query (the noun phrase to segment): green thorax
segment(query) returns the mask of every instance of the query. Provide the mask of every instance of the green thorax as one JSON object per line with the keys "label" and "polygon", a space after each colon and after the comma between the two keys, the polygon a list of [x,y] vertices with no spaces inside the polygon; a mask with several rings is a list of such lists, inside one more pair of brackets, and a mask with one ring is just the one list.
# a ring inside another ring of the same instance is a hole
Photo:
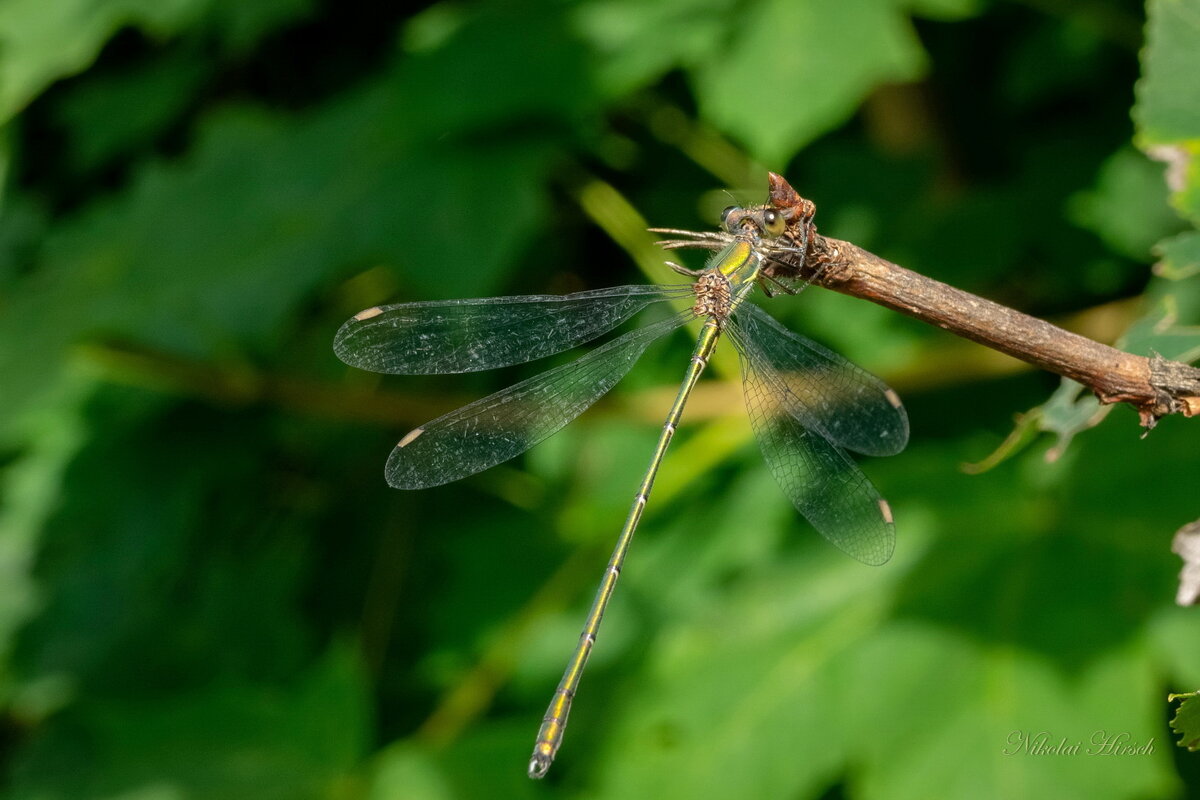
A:
{"label": "green thorax", "polygon": [[728,311],[732,311],[746,297],[756,284],[759,277],[762,257],[751,241],[740,238],[729,243],[725,248],[714,255],[710,260],[705,271],[711,274],[719,274],[727,280],[729,289]]}

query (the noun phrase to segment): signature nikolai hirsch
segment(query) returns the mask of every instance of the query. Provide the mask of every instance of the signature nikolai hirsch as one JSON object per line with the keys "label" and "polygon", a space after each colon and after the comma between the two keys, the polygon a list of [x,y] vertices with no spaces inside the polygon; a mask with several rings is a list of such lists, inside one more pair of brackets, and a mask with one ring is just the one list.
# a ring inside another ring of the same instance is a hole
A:
{"label": "signature nikolai hirsch", "polygon": [[1093,733],[1087,746],[1080,740],[1054,736],[1049,731],[1033,732],[1016,730],[1007,737],[1007,743],[1003,755],[1081,755],[1104,756],[1148,755],[1154,753],[1154,736],[1142,743],[1135,742],[1129,732],[1109,733],[1100,729]]}

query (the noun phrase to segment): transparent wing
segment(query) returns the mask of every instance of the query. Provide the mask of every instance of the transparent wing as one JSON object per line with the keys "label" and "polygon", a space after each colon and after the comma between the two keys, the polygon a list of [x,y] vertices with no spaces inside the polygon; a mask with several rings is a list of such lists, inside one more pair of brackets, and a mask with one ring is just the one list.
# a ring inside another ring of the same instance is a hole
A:
{"label": "transparent wing", "polygon": [[895,535],[890,508],[857,465],[815,429],[805,428],[793,411],[800,401],[790,391],[772,365],[762,354],[738,345],[748,412],[765,460],[776,481],[801,514],[827,539],[846,553],[867,564],[884,564],[893,555]]}
{"label": "transparent wing", "polygon": [[376,372],[395,374],[443,374],[478,371],[527,362],[575,347],[596,338],[653,303],[692,295],[691,286],[630,285],[564,295],[539,295],[400,304],[370,308],[347,321],[335,335],[334,352],[349,365]]}
{"label": "transparent wing", "polygon": [[391,453],[385,469],[388,484],[401,489],[422,489],[458,480],[513,458],[560,430],[610,390],[629,370],[651,342],[684,324],[694,316],[689,310],[619,337],[570,363],[548,371],[458,409],[408,433]]}
{"label": "transparent wing", "polygon": [[735,309],[735,322],[728,330],[740,350],[753,354],[758,363],[769,369],[796,399],[788,409],[804,427],[816,429],[835,445],[866,455],[885,456],[900,452],[906,445],[909,433],[907,416],[897,395],[879,379],[835,353],[787,329],[756,304],[744,302]]}

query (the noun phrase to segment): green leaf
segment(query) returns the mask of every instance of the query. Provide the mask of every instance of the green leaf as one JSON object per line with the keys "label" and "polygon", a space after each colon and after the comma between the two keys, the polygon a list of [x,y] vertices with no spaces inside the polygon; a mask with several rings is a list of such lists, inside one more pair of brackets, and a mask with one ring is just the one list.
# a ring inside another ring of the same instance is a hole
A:
{"label": "green leaf", "polygon": [[151,144],[194,100],[194,94],[210,76],[209,64],[189,52],[177,50],[147,64],[140,64],[129,70],[103,73],[69,86],[53,110],[60,123],[67,130],[69,163],[72,169],[86,173],[100,168],[118,156],[134,152]]}
{"label": "green leaf", "polygon": [[[856,666],[845,678],[859,687],[858,706],[870,708],[870,699],[885,695],[890,700],[870,712],[860,712],[869,755],[857,783],[864,796],[889,800],[925,797],[934,785],[939,797],[1004,798],[1015,796],[1119,798],[1167,793],[1175,787],[1166,751],[1156,739],[1160,729],[1150,700],[1156,677],[1136,650],[1117,651],[1079,670],[1064,673],[1052,663],[1020,649],[967,642],[921,626],[897,624],[862,650]],[[1104,754],[1115,747],[1138,748],[1139,754]],[[1039,746],[1059,749],[1039,753]]]}
{"label": "green leaf", "polygon": [[[1133,116],[1138,128],[1137,142],[1150,156],[1166,163],[1164,179],[1172,194],[1171,202],[1181,214],[1195,224],[1200,223],[1200,168],[1194,156],[1200,151],[1200,75],[1200,0],[1151,0],[1148,5],[1147,42],[1142,54],[1143,77],[1138,84]],[[1152,282],[1146,294],[1153,300],[1149,310],[1127,333],[1120,345],[1140,354],[1158,353],[1167,358],[1188,362],[1200,357],[1200,286],[1194,278],[1200,270],[1200,235],[1190,230],[1159,243],[1155,252],[1162,257],[1155,269],[1160,278]]]}
{"label": "green leaf", "polygon": [[[1169,538],[1176,525],[1151,520],[1195,517],[1187,486],[1165,483],[1147,496],[1122,491],[1123,471],[1110,469],[1114,458],[1132,469],[1183,469],[1192,462],[1199,431],[1180,424],[1165,437],[1162,430],[1140,439],[1133,412],[1117,409],[1123,416],[1079,439],[1067,455],[1049,467],[1039,453],[1031,453],[977,479],[945,474],[935,488],[910,453],[904,484],[922,488],[922,501],[940,509],[946,536],[938,539],[906,584],[897,613],[957,627],[986,642],[1009,641],[1025,649],[1052,655],[1068,670],[1098,657],[1134,637],[1166,597],[1136,588],[1155,580],[1172,587],[1180,564],[1169,550]],[[996,518],[992,524],[981,525],[990,507]],[[954,499],[969,495],[977,505],[968,506]]]}
{"label": "green leaf", "polygon": [[316,0],[255,0],[249,3],[242,0],[209,0],[209,8],[205,16],[204,24],[217,31],[224,46],[234,53],[241,53],[253,47],[263,36],[280,27],[303,20],[312,15],[316,8]]}
{"label": "green leaf", "polygon": [[[38,598],[38,584],[30,568],[36,559],[43,529],[59,508],[64,475],[89,436],[80,406],[91,386],[75,384],[54,403],[46,403],[31,418],[32,443],[20,457],[0,471],[0,495],[6,499],[0,507],[0,528],[4,533],[5,546],[0,552],[0,656],[7,665],[13,651],[15,635],[35,614],[44,610],[46,600]],[[13,699],[15,675],[4,669],[0,674],[0,701],[9,701],[28,718],[36,719],[53,710],[60,700],[35,688]]]}
{"label": "green leaf", "polygon": [[[124,191],[63,225],[45,241],[39,268],[17,288],[0,324],[0,337],[26,337],[27,348],[0,351],[0,370],[10,377],[0,392],[1,427],[11,425],[57,381],[60,361],[71,343],[100,334],[191,357],[242,356],[271,351],[309,292],[351,269],[382,264],[404,273],[403,290],[423,299],[490,293],[544,218],[543,184],[565,141],[596,99],[575,84],[582,83],[582,54],[562,35],[563,18],[531,8],[481,13],[434,50],[400,60],[383,76],[299,120],[254,109],[226,108],[206,119],[187,158],[147,165]],[[498,52],[505,66],[526,76],[517,82],[493,67]],[[531,43],[508,34],[514,28],[533,36]]]}
{"label": "green leaf", "polygon": [[912,0],[907,4],[914,15],[941,21],[961,20],[979,14],[985,7],[983,0]]}
{"label": "green leaf", "polygon": [[[53,476],[54,505],[38,521],[40,553],[35,579],[56,588],[21,634],[15,660],[23,677],[64,675],[83,692],[134,693],[147,685],[200,686],[220,675],[288,675],[307,658],[307,633],[293,613],[311,557],[285,504],[262,511],[276,520],[253,552],[242,552],[232,543],[256,528],[234,510],[244,501],[258,502],[270,480],[264,466],[270,445],[246,435],[237,418],[197,410],[170,414],[162,397],[136,390],[102,387],[60,424],[78,440],[90,431],[85,443],[75,442],[68,466]],[[129,505],[125,499],[131,490],[155,502]],[[226,504],[200,514],[216,493]],[[122,665],[133,657],[140,665],[134,674]],[[154,602],[166,593],[171,602]]]}
{"label": "green leaf", "polygon": [[434,758],[411,743],[400,743],[383,750],[374,760],[369,791],[366,795],[367,800],[391,800],[398,797],[404,797],[410,800],[453,800],[455,796],[449,779],[440,772]]}
{"label": "green leaf", "polygon": [[1012,431],[994,451],[982,460],[964,467],[967,474],[982,474],[1013,458],[1035,440],[1037,432],[1048,432],[1055,435],[1055,443],[1043,454],[1047,462],[1054,462],[1063,456],[1075,436],[1082,431],[1095,427],[1112,411],[1113,405],[1101,405],[1095,395],[1073,380],[1062,378],[1058,387],[1046,402],[1019,415]]}
{"label": "green leaf", "polygon": [[[293,127],[278,117],[248,110],[228,110],[207,122],[189,159],[147,167],[129,190],[64,226],[44,243],[41,269],[21,283],[0,322],[0,337],[23,337],[27,347],[0,350],[0,367],[10,378],[0,393],[5,425],[10,425],[57,380],[68,345],[97,333],[192,357],[271,351],[299,303],[315,288],[352,264],[404,265],[411,294],[427,299],[486,293],[530,237],[542,213],[542,182],[556,151],[536,142],[480,143],[465,151],[451,142],[414,142],[404,97],[413,84],[402,78],[370,87]],[[484,205],[463,198],[490,198]]]}
{"label": "green leaf", "polygon": [[1175,715],[1170,722],[1170,727],[1181,737],[1177,743],[1181,747],[1186,747],[1190,752],[1200,750],[1200,697],[1200,693],[1193,692],[1184,694],[1173,694],[1168,697],[1168,701],[1182,700]]}
{"label": "green leaf", "polygon": [[124,25],[136,26],[153,35],[165,36],[195,21],[212,0],[59,0],[53,3],[34,0],[8,0],[0,6],[0,126],[6,122],[52,81],[87,68],[106,40]]}
{"label": "green leaf", "polygon": [[720,49],[728,31],[726,21],[729,10],[736,5],[732,0],[667,0],[651,3],[634,0],[603,0],[578,5],[573,20],[581,35],[590,43],[598,62],[596,72],[599,85],[608,97],[621,97],[649,85],[671,70],[681,66],[696,67]]}
{"label": "green leaf", "polygon": [[801,146],[848,119],[868,93],[883,83],[914,80],[925,72],[926,58],[907,18],[891,0],[852,0],[840,3],[799,3],[788,0],[766,0],[749,8],[723,48],[726,57],[708,60],[695,68],[694,85],[703,115],[725,131],[745,143],[752,154],[770,164],[783,165]]}
{"label": "green leaf", "polygon": [[1132,148],[1124,147],[1102,164],[1094,187],[1071,198],[1068,209],[1073,222],[1094,232],[1113,250],[1132,259],[1143,261],[1149,260],[1152,247],[1160,240],[1179,231],[1183,224],[1168,203],[1168,192],[1163,182],[1162,167]]}
{"label": "green leaf", "polygon": [[990,453],[981,460],[965,463],[961,467],[965,474],[978,475],[990,471],[1019,453],[1035,440],[1041,429],[1041,407],[1036,407],[1028,412],[1018,414],[1012,429],[1002,442]]}
{"label": "green leaf", "polygon": [[[0,219],[4,220],[0,227],[0,291],[7,295],[20,282],[21,276],[33,254],[46,235],[48,222],[45,210],[30,197],[15,194],[0,203]],[[4,157],[4,142],[0,140],[0,158]]]}
{"label": "green leaf", "polygon": [[1046,459],[1055,460],[1063,455],[1074,436],[1080,432],[1096,426],[1108,415],[1113,406],[1101,406],[1095,395],[1077,382],[1063,378],[1058,388],[1047,402],[1040,407],[1039,428],[1055,434],[1057,438],[1055,445],[1046,454]]}
{"label": "green leaf", "polygon": [[1174,686],[1191,686],[1200,685],[1200,620],[1192,608],[1173,605],[1163,609],[1156,615],[1148,629],[1149,637],[1157,659],[1162,665],[1167,684]]}
{"label": "green leaf", "polygon": [[11,797],[67,798],[104,797],[156,788],[175,797],[221,800],[238,797],[286,800],[332,796],[340,785],[346,784],[365,752],[370,721],[364,680],[353,648],[337,644],[293,684],[285,687],[226,681],[192,692],[134,700],[87,699],[15,756],[10,775]]}
{"label": "green leaf", "polygon": [[1169,280],[1180,281],[1200,274],[1200,232],[1189,231],[1159,243],[1155,250],[1162,258],[1156,266],[1156,273]]}
{"label": "green leaf", "polygon": [[1200,73],[1200,49],[1195,45],[1200,39],[1200,0],[1150,0],[1147,6],[1148,18],[1141,79],[1136,86],[1136,101],[1133,112],[1143,147],[1158,144],[1189,144],[1194,149],[1200,146],[1200,82],[1195,79]]}
{"label": "green leaf", "polygon": [[[1079,87],[1094,81],[1097,70],[1102,70],[1112,38],[1104,36],[1103,13],[1089,14],[1084,12],[1064,20],[1053,20],[1044,17],[1040,22],[1026,28],[1016,46],[1002,55],[1004,96],[1017,108],[1032,110],[1054,104],[1061,104],[1078,95]],[[1123,28],[1138,24],[1136,19],[1118,21]],[[1136,42],[1139,33],[1130,31]]]}
{"label": "green leaf", "polygon": [[[928,797],[929,786],[938,785],[938,797],[1007,798],[1015,785],[1025,797],[1084,796],[1117,798],[1169,790],[1172,784],[1166,752],[1153,744],[1158,729],[1153,704],[1154,674],[1138,651],[1121,651],[1065,674],[1051,661],[1020,649],[972,642],[934,627],[902,621],[881,624],[877,614],[881,575],[855,574],[859,567],[808,572],[787,562],[772,575],[733,589],[720,606],[692,611],[695,622],[675,625],[668,640],[654,645],[646,672],[626,682],[627,702],[606,713],[619,715],[600,755],[600,798],[628,797],[641,790],[662,798],[816,796],[843,779],[864,796],[892,799]],[[1030,754],[1020,746],[1044,730],[1081,747],[1077,755],[1052,758]],[[1131,746],[1150,746],[1148,754],[1123,759],[1088,756],[1086,748],[1100,748],[1108,737]],[[559,765],[570,770],[569,751]]]}
{"label": "green leaf", "polygon": [[1167,182],[1173,193],[1172,202],[1183,216],[1200,225],[1200,166],[1196,162],[1196,153],[1200,151],[1200,81],[1195,80],[1200,71],[1200,49],[1195,45],[1200,39],[1200,0],[1152,0],[1148,5],[1147,43],[1142,56],[1143,76],[1137,85],[1137,100],[1132,112],[1138,129],[1138,145],[1153,157],[1167,163]]}
{"label": "green leaf", "polygon": [[405,111],[401,133],[405,138],[439,141],[460,137],[475,145],[475,137],[492,142],[539,141],[545,131],[569,135],[598,111],[599,96],[592,88],[583,50],[572,38],[569,21],[562,10],[532,3],[488,6],[471,15],[435,47],[414,52],[398,62],[399,83],[394,103]]}
{"label": "green leaf", "polygon": [[513,720],[502,723],[484,723],[454,743],[452,747],[434,749],[426,744],[410,740],[397,743],[386,750],[377,762],[367,800],[442,800],[447,797],[456,800],[502,798],[506,800],[535,800],[546,797],[547,785],[529,779],[524,770],[536,725],[530,728],[530,720]]}
{"label": "green leaf", "polygon": [[[1148,312],[1130,327],[1117,343],[1120,348],[1141,355],[1152,356],[1156,354],[1168,359],[1188,363],[1200,357],[1200,317],[1196,312],[1196,306],[1200,300],[1200,287],[1178,287],[1170,285],[1172,291],[1164,292],[1159,300],[1153,304]],[[1180,302],[1192,299],[1191,308],[1180,309]]]}
{"label": "green leaf", "polygon": [[802,562],[792,558],[752,581],[736,582],[718,604],[710,593],[708,602],[666,630],[665,638],[646,652],[652,658],[636,681],[628,684],[629,700],[607,713],[616,717],[599,759],[600,798],[629,797],[639,793],[660,798],[811,796],[833,783],[857,738],[853,718],[844,712],[855,688],[843,679],[846,651],[857,647],[879,622],[878,571],[845,562],[830,564],[833,554],[815,550]]}

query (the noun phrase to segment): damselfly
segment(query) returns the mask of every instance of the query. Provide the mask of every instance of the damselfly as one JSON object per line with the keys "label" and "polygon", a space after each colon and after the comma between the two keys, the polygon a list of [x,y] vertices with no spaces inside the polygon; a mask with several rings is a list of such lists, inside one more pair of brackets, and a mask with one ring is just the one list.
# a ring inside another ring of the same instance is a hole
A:
{"label": "damselfly", "polygon": [[541,726],[528,769],[530,777],[544,777],[561,744],[570,707],[657,472],[690,395],[722,333],[730,336],[740,357],[746,405],[765,460],[777,482],[801,514],[833,544],[866,564],[883,564],[895,548],[891,509],[844,450],[870,455],[892,455],[904,448],[909,424],[898,397],[878,379],[833,352],[786,329],[747,298],[755,286],[790,291],[808,252],[814,206],[772,172],[768,204],[725,209],[721,231],[708,233],[654,229],[684,237],[664,244],[669,248],[699,247],[718,251],[701,271],[670,265],[695,278],[694,283],[671,286],[632,285],[557,296],[526,296],[399,304],[369,308],[349,320],[336,335],[334,351],[348,365],[391,374],[441,374],[485,370],[531,361],[593,340],[647,307],[688,298],[691,308],[616,338],[578,359],[451,412],[406,434],[392,451],[384,471],[389,484],[400,489],[424,489],[457,480],[509,460],[552,435],[592,405],[628,372],[650,343],[692,320],[704,320],[697,343],[572,655]]}

